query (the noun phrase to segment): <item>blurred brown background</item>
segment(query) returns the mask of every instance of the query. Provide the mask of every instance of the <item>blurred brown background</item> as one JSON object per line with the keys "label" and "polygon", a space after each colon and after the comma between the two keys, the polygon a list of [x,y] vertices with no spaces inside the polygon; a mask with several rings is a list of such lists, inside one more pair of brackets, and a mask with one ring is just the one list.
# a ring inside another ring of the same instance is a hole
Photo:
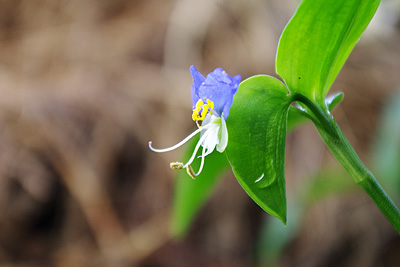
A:
{"label": "blurred brown background", "polygon": [[[169,170],[169,162],[179,159],[180,151],[163,154],[152,153],[146,146],[150,139],[160,148],[174,144],[192,131],[190,89],[192,82],[188,67],[193,63],[204,74],[222,66],[230,75],[241,74],[243,78],[262,73],[273,75],[276,49],[280,34],[299,2],[294,0],[204,0],[180,0],[176,1],[146,0],[129,1],[125,0],[36,0],[1,0],[0,8],[0,266],[251,266],[256,264],[254,255],[255,245],[262,223],[268,217],[242,190],[231,173],[226,175],[210,201],[200,213],[186,238],[179,242],[171,240],[167,233],[175,171]],[[399,261],[400,241],[396,233],[365,193],[359,190],[350,194],[329,197],[308,209],[298,231],[278,261],[280,266],[392,266]],[[380,115],[386,101],[400,83],[400,4],[395,0],[387,0],[350,57],[331,91],[344,91],[346,97],[334,114],[346,135],[364,161],[368,162]],[[312,125],[304,125],[287,137],[287,191],[289,199],[315,173],[326,165],[335,164]]]}

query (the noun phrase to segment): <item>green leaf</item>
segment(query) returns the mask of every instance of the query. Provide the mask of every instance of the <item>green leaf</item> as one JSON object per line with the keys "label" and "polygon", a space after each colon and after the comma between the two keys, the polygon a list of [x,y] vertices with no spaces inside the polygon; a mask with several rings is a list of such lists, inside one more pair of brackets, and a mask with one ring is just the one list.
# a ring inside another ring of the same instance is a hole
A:
{"label": "green leaf", "polygon": [[292,99],[287,93],[286,87],[278,80],[272,77],[264,75],[259,75],[250,78],[242,82],[234,99],[227,122],[229,141],[226,152],[234,173],[239,182],[251,198],[267,212],[286,223],[286,202],[284,168],[284,162],[287,114]]}
{"label": "green leaf", "polygon": [[[199,210],[204,204],[211,194],[213,190],[225,171],[229,170],[229,163],[225,155],[216,151],[215,151],[205,158],[205,163],[204,168],[200,175],[194,180],[187,174],[185,170],[179,170],[176,177],[174,196],[172,207],[172,212],[170,230],[172,236],[179,238],[185,235],[195,216]],[[200,138],[194,138],[187,146],[184,155],[185,159],[190,158],[199,139]],[[200,160],[196,160],[192,163],[192,167],[196,170],[199,168]]]}
{"label": "green leaf", "polygon": [[336,93],[327,97],[326,96],[325,102],[331,112],[341,101],[342,101],[344,97],[344,93],[343,92],[339,92],[337,93]]}
{"label": "green leaf", "polygon": [[369,23],[378,8],[380,0],[303,0],[295,14],[284,30],[281,36],[278,47],[276,61],[276,71],[284,80],[291,92],[303,94],[312,100],[322,104],[327,93],[349,55]]}

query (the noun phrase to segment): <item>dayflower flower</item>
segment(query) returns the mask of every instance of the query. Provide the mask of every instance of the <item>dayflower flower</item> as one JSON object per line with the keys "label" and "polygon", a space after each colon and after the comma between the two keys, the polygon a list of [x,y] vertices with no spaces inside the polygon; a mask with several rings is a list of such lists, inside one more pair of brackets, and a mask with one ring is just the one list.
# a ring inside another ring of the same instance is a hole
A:
{"label": "dayflower flower", "polygon": [[[171,147],[163,149],[154,149],[150,140],[149,145],[150,149],[156,152],[167,152],[176,149],[184,144],[200,132],[200,139],[195,147],[192,155],[187,163],[174,162],[169,165],[173,169],[181,169],[186,168],[188,174],[193,178],[199,175],[203,169],[205,157],[214,151],[214,149],[221,153],[224,151],[228,143],[228,134],[225,120],[228,118],[230,108],[232,104],[234,95],[237,91],[242,76],[238,75],[233,77],[229,76],[221,67],[208,74],[206,78],[192,65],[190,71],[194,82],[191,88],[192,102],[192,119],[195,121],[198,128],[179,143]],[[202,146],[201,163],[200,167],[197,173],[194,172],[191,165],[196,156],[200,146]]]}

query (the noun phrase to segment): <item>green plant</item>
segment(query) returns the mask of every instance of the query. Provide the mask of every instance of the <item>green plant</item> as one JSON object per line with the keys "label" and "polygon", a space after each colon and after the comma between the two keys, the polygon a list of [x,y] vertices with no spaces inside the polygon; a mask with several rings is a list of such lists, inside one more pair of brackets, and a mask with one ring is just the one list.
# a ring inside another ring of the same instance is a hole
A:
{"label": "green plant", "polygon": [[[342,100],[343,94],[338,94],[332,97],[327,97],[330,88],[348,57],[380,5],[378,0],[303,0],[281,35],[276,56],[276,71],[283,81],[267,75],[258,75],[251,77],[240,83],[227,119],[226,125],[229,136],[229,141],[225,151],[228,161],[220,154],[213,153],[209,157],[204,171],[193,181],[178,177],[177,181],[172,222],[173,234],[179,236],[184,234],[192,218],[210,193],[220,174],[230,165],[239,182],[249,195],[260,207],[286,224],[287,212],[285,185],[284,160],[286,132],[305,120],[312,121],[328,148],[356,182],[365,190],[400,234],[400,213],[372,174],[361,161],[329,111]],[[180,168],[184,165],[173,165]],[[209,106],[203,106],[207,111]],[[199,112],[205,109],[195,109]]]}

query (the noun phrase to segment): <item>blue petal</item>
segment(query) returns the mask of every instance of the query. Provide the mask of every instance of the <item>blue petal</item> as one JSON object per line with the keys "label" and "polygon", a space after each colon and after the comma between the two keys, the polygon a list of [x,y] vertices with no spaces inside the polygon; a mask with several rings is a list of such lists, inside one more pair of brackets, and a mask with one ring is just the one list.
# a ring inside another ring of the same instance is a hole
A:
{"label": "blue petal", "polygon": [[205,80],[205,77],[198,71],[197,70],[193,64],[190,68],[191,75],[193,76],[193,80],[194,82],[191,88],[192,100],[192,107],[193,109],[200,98],[198,94],[198,91],[201,85]]}
{"label": "blue petal", "polygon": [[233,96],[236,92],[238,88],[240,82],[241,76],[237,75],[233,77],[229,76],[222,68],[216,68],[213,72],[209,73],[205,79],[204,83],[197,87],[196,82],[192,87],[192,100],[197,102],[200,98],[205,100],[209,99],[214,102],[214,112],[220,117],[223,113],[225,120],[229,115],[229,110],[232,104],[233,100]]}

